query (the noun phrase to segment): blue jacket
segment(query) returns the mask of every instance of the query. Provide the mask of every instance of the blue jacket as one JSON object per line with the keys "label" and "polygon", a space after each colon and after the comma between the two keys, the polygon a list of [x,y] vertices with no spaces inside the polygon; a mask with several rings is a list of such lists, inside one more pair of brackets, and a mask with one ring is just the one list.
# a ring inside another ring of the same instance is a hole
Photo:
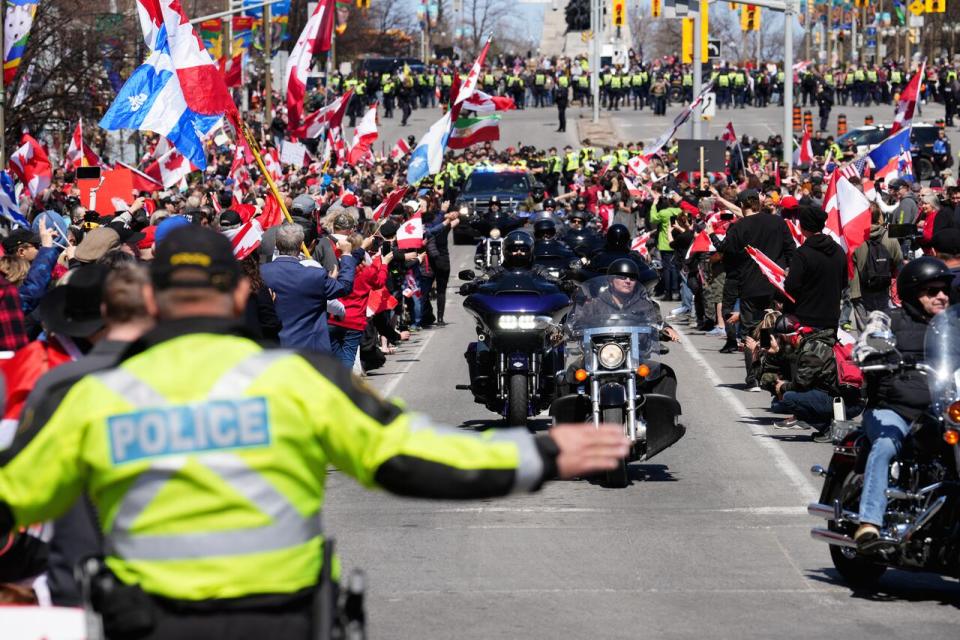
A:
{"label": "blue jacket", "polygon": [[24,281],[19,288],[19,293],[21,301],[21,307],[25,317],[34,311],[46,293],[52,278],[52,273],[61,251],[56,247],[41,247],[37,255],[31,264],[29,271]]}
{"label": "blue jacket", "polygon": [[261,266],[261,271],[264,282],[276,294],[275,307],[282,326],[279,335],[281,347],[305,349],[327,353],[331,353],[326,312],[328,300],[348,295],[352,290],[357,260],[353,255],[343,255],[340,260],[340,269],[337,279],[331,278],[325,268],[301,265],[299,257],[280,256],[270,263]]}

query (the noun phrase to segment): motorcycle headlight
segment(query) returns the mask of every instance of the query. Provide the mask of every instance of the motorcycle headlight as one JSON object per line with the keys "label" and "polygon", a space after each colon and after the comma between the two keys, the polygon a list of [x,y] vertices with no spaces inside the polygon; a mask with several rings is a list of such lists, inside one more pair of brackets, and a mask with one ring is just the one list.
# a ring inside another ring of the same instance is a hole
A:
{"label": "motorcycle headlight", "polygon": [[599,363],[606,369],[615,369],[622,365],[625,360],[626,355],[624,350],[619,344],[613,343],[609,343],[602,346],[597,353]]}
{"label": "motorcycle headlight", "polygon": [[489,233],[489,237],[492,239],[497,239],[501,237],[501,233],[499,229],[497,228],[492,228]]}
{"label": "motorcycle headlight", "polygon": [[530,330],[545,329],[550,325],[551,319],[549,316],[537,316],[525,314],[519,315],[503,315],[499,316],[497,324],[500,329],[509,331],[514,330]]}

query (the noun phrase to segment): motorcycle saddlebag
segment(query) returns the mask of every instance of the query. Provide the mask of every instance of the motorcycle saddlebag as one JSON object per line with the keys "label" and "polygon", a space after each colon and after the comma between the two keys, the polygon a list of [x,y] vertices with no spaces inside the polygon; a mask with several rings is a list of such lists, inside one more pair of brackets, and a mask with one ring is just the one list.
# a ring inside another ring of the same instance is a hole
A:
{"label": "motorcycle saddlebag", "polygon": [[660,452],[677,442],[685,433],[685,427],[676,420],[681,412],[680,404],[669,396],[657,394],[646,394],[644,398],[645,402],[640,411],[647,426],[647,434],[646,451],[642,460],[648,460]]}
{"label": "motorcycle saddlebag", "polygon": [[590,414],[591,410],[591,404],[589,396],[577,394],[569,394],[557,398],[553,401],[550,407],[550,415],[555,418],[556,423],[576,423],[585,422]]}

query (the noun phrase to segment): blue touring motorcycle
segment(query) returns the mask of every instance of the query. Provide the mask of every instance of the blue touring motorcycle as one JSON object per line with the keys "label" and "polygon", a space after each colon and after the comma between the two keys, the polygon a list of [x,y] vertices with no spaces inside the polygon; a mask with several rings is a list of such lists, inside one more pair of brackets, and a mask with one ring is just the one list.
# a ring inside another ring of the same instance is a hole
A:
{"label": "blue touring motorcycle", "polygon": [[[476,321],[477,341],[469,344],[465,354],[471,384],[457,387],[472,392],[475,402],[504,417],[508,426],[526,425],[527,418],[536,415],[549,406],[556,392],[555,373],[562,360],[557,345],[561,321],[571,306],[569,297],[557,286],[537,277],[528,270],[507,271],[495,280],[482,284],[465,298],[464,307]],[[475,273],[467,269],[459,274],[462,280],[474,280]]]}

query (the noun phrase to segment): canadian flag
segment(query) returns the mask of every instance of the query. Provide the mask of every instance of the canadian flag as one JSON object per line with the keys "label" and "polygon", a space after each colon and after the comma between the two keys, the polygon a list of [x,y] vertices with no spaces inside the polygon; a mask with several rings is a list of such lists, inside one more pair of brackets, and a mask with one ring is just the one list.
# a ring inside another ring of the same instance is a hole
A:
{"label": "canadian flag", "polygon": [[354,132],[353,142],[350,149],[348,162],[352,165],[356,165],[370,154],[372,145],[378,137],[377,124],[377,103],[375,102],[366,112],[356,128]]}
{"label": "canadian flag", "polygon": [[237,260],[241,261],[253,253],[261,244],[264,231],[259,221],[255,218],[248,221],[236,229],[226,230],[223,233],[231,242],[233,253]]}
{"label": "canadian flag", "polygon": [[273,193],[268,193],[262,210],[258,218],[261,229],[268,229],[283,222],[284,216],[279,203]]}
{"label": "canadian flag", "polygon": [[474,90],[474,93],[463,100],[463,108],[478,114],[488,114],[498,111],[515,110],[516,106],[513,98],[502,96],[493,96],[478,90]]}
{"label": "canadian flag", "polygon": [[638,235],[632,242],[630,249],[645,258],[649,257],[649,251],[647,244],[653,231],[648,231]]}
{"label": "canadian flag", "polygon": [[624,183],[627,189],[630,196],[636,198],[642,196],[643,192],[641,189],[636,186],[634,182],[629,179],[625,174],[623,177]]}
{"label": "canadian flag", "polygon": [[408,220],[401,225],[396,234],[397,246],[401,249],[417,249],[422,247],[424,242],[424,232],[423,225],[420,213],[418,212]]}
{"label": "canadian flag", "polygon": [[234,182],[232,192],[233,190],[234,200],[241,201],[245,193],[247,185],[251,182],[250,174],[245,163],[243,155],[239,148],[240,147],[236,147],[233,161],[230,169],[228,175]]}
{"label": "canadian flag", "polygon": [[720,139],[725,142],[727,147],[734,147],[737,143],[737,139],[732,122],[728,122]]}
{"label": "canadian flag", "polygon": [[846,249],[848,258],[848,274],[852,277],[854,268],[852,260],[853,252],[869,238],[871,222],[870,202],[862,192],[845,178],[841,177],[837,180],[836,196],[842,242]]}
{"label": "canadian flag", "polygon": [[27,192],[33,197],[38,197],[52,182],[52,168],[48,156],[38,141],[28,134],[23,134],[21,141],[21,147],[10,157],[9,164],[11,170],[23,184]]}
{"label": "canadian flag", "polygon": [[635,176],[639,176],[642,172],[646,170],[650,163],[651,157],[648,155],[642,155],[638,156],[635,156],[629,159],[627,163],[630,172]]}
{"label": "canadian flag", "polygon": [[797,248],[803,244],[805,238],[803,236],[799,224],[795,221],[791,219],[784,219],[789,229]]}
{"label": "canadian flag", "polygon": [[925,60],[918,73],[913,76],[902,92],[898,102],[894,120],[890,133],[890,135],[909,125],[912,121],[916,106],[920,90],[920,85],[924,76],[925,64]]}
{"label": "canadian flag", "polygon": [[331,47],[332,28],[335,17],[335,0],[320,0],[305,26],[289,56],[286,69],[287,83],[287,107],[288,129],[292,131],[300,127],[308,75],[314,53],[329,51]]}
{"label": "canadian flag", "polygon": [[171,147],[165,154],[161,156],[144,170],[144,173],[156,182],[160,182],[165,189],[177,184],[193,171],[197,170],[187,158],[174,147]]}
{"label": "canadian flag", "polygon": [[688,260],[694,253],[716,252],[716,249],[710,237],[705,230],[697,235],[689,247],[684,260]]}
{"label": "canadian flag", "polygon": [[387,196],[373,212],[372,217],[374,221],[378,221],[383,217],[390,214],[395,208],[407,191],[408,187],[404,185],[391,192]]}
{"label": "canadian flag", "polygon": [[82,117],[78,122],[74,131],[68,148],[66,154],[65,163],[68,168],[75,168],[83,166],[99,166],[103,163],[100,158],[83,140],[82,125]]}
{"label": "canadian flag", "polygon": [[283,175],[282,167],[279,159],[279,155],[276,148],[272,148],[263,152],[262,157],[265,169],[274,182],[278,182],[282,179]]}
{"label": "canadian flag", "polygon": [[243,53],[231,57],[225,56],[220,60],[219,65],[220,71],[224,78],[227,88],[236,88],[242,86],[242,65]]}
{"label": "canadian flag", "polygon": [[390,157],[393,160],[400,160],[410,152],[410,148],[404,139],[400,138],[396,143],[391,150]]}
{"label": "canadian flag", "polygon": [[746,249],[748,254],[757,264],[761,272],[773,286],[777,288],[788,300],[795,303],[795,299],[787,293],[784,287],[786,276],[785,270],[762,252],[747,244]]}
{"label": "canadian flag", "polygon": [[813,160],[812,139],[810,130],[805,128],[799,148],[794,152],[794,164],[801,165],[809,165]]}
{"label": "canadian flag", "polygon": [[331,127],[327,132],[329,147],[333,154],[337,164],[342,164],[346,162],[347,156],[344,141],[339,127]]}
{"label": "canadian flag", "polygon": [[163,189],[164,185],[159,181],[139,170],[131,166],[120,162],[116,162],[119,166],[127,169],[131,172],[133,189],[138,192],[154,192]]}
{"label": "canadian flag", "polygon": [[300,127],[294,130],[290,130],[291,135],[295,135],[302,138],[318,138],[326,128],[339,128],[348,105],[353,94],[352,88],[324,107],[307,115]]}
{"label": "canadian flag", "polygon": [[470,98],[475,92],[484,61],[489,49],[491,38],[488,39],[481,52],[475,61],[467,77],[464,81],[457,94],[455,104],[459,104]]}

